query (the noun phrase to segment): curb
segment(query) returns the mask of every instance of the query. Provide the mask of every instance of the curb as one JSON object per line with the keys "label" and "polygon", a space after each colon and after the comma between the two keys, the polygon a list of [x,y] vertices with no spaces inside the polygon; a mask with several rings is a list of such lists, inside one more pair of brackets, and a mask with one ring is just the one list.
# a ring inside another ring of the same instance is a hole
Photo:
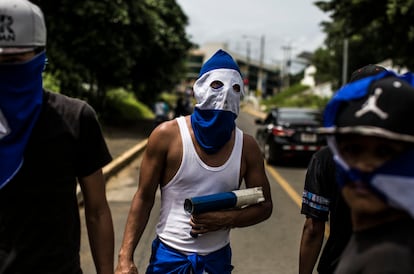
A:
{"label": "curb", "polygon": [[[140,142],[130,149],[125,152],[102,168],[102,172],[105,179],[105,183],[107,183],[110,177],[115,175],[123,168],[128,164],[144,150],[147,144],[148,137]],[[77,197],[79,206],[83,205],[83,196],[79,185],[78,183],[77,190]]]}
{"label": "curb", "polygon": [[134,158],[142,152],[146,146],[148,139],[148,138],[140,142],[130,149],[125,152],[105,166],[104,166],[103,170],[103,174],[105,178],[105,180],[107,180],[114,175],[133,160],[133,158]]}

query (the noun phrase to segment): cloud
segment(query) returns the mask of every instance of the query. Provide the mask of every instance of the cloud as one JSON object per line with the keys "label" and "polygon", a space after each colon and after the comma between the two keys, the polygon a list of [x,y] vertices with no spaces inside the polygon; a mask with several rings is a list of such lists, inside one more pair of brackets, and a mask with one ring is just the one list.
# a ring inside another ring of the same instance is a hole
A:
{"label": "cloud", "polygon": [[260,36],[265,35],[265,54],[266,62],[280,62],[284,55],[283,46],[292,46],[292,54],[297,54],[303,51],[313,51],[322,45],[325,35],[321,30],[320,23],[330,18],[313,4],[313,0],[261,0],[257,1],[245,0],[177,0],[177,2],[189,18],[189,25],[187,31],[193,42],[200,45],[210,42],[226,42],[232,50],[236,49],[241,54],[246,52],[248,42],[244,36],[249,36],[252,56],[260,49]]}

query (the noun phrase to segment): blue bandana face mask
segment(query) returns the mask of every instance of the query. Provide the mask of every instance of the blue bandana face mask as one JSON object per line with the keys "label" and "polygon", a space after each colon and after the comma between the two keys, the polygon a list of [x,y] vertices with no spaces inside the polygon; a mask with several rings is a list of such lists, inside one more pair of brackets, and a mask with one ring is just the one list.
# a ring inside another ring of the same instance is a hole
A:
{"label": "blue bandana face mask", "polygon": [[23,154],[34,125],[36,122],[41,110],[43,96],[42,79],[42,74],[45,64],[46,57],[44,51],[28,61],[22,63],[4,64],[0,64],[0,163],[0,189],[6,185],[15,175],[23,164]]}
{"label": "blue bandana face mask", "polygon": [[347,163],[343,160],[338,151],[334,137],[328,137],[328,144],[333,153],[337,169],[337,182],[341,188],[348,182],[358,182],[362,183],[369,188],[388,204],[393,207],[404,210],[414,218],[414,171],[413,167],[414,161],[414,149],[410,149],[395,158],[388,161],[374,171],[369,173],[364,173],[356,169],[349,167]]}
{"label": "blue bandana face mask", "polygon": [[[233,131],[235,127],[235,120],[239,112],[240,96],[243,89],[243,84],[241,76],[239,72],[233,69],[215,69],[204,74],[198,79],[194,85],[194,94],[197,101],[193,114],[191,116],[191,123],[196,138],[199,144],[206,152],[211,154],[216,152],[230,140]],[[222,86],[215,88],[211,87],[211,83],[215,81],[221,82]],[[237,85],[241,90],[235,90],[234,88]]]}
{"label": "blue bandana face mask", "polygon": [[237,116],[232,112],[216,110],[202,110],[195,108],[193,113],[191,116],[191,122],[194,133],[198,143],[207,153],[211,154],[216,152],[230,140],[233,131],[235,127],[235,120]]}

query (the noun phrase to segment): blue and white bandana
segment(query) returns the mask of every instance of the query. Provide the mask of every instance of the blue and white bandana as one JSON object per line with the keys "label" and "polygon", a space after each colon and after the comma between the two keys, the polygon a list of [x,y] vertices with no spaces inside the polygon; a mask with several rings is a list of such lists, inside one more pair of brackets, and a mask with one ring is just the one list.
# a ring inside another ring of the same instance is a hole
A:
{"label": "blue and white bandana", "polygon": [[[336,134],[356,134],[381,137],[393,140],[414,143],[413,127],[407,123],[407,117],[412,117],[412,106],[414,102],[414,74],[410,73],[399,75],[391,71],[386,71],[348,84],[340,89],[326,106],[324,114],[324,129],[320,129],[322,133],[333,134],[327,137],[328,145],[333,153],[337,168],[337,183],[342,187],[348,182],[361,182],[372,190],[389,205],[407,211],[414,219],[414,149],[410,149],[404,152],[399,156],[388,161],[372,172],[366,173],[350,167],[344,160],[339,152],[335,137]],[[340,108],[345,104],[347,104],[345,109]]]}
{"label": "blue and white bandana", "polygon": [[410,149],[399,156],[386,162],[383,165],[372,172],[368,173],[363,173],[356,169],[350,168],[338,152],[335,142],[334,137],[328,137],[328,143],[334,155],[334,160],[337,167],[337,182],[341,188],[348,182],[361,182],[374,191],[377,195],[391,206],[406,211],[414,218],[414,167],[414,149]]}
{"label": "blue and white bandana", "polygon": [[29,61],[15,64],[0,64],[0,164],[0,189],[6,185],[16,174],[22,165],[24,152],[31,133],[40,113],[43,99],[42,74],[45,66],[46,54],[42,52]]}
{"label": "blue and white bandana", "polygon": [[[194,94],[197,103],[191,118],[192,127],[197,141],[206,153],[215,153],[230,140],[233,131],[235,127],[235,121],[239,112],[240,99],[244,89],[242,77],[238,66],[231,56],[223,50],[219,50],[203,65],[198,79],[193,86]],[[211,82],[218,81],[224,84],[218,88],[211,88]],[[239,93],[234,90],[234,85],[238,85],[240,89]]]}

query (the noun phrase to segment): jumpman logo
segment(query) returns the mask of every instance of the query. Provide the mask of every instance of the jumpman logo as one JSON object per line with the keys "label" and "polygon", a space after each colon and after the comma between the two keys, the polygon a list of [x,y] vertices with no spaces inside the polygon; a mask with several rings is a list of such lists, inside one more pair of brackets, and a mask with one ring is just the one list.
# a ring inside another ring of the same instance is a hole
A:
{"label": "jumpman logo", "polygon": [[15,41],[16,38],[15,33],[12,28],[13,22],[13,17],[1,14],[0,15],[0,41],[5,41],[7,42],[11,41]]}
{"label": "jumpman logo", "polygon": [[7,121],[3,114],[1,110],[0,111],[0,140],[4,137],[8,135],[10,133],[10,129],[8,125]]}
{"label": "jumpman logo", "polygon": [[382,88],[376,88],[374,92],[367,100],[363,105],[361,109],[355,113],[355,116],[359,118],[360,117],[365,114],[369,112],[373,112],[379,116],[383,120],[388,118],[388,114],[381,110],[377,105],[377,101],[382,92]]}

